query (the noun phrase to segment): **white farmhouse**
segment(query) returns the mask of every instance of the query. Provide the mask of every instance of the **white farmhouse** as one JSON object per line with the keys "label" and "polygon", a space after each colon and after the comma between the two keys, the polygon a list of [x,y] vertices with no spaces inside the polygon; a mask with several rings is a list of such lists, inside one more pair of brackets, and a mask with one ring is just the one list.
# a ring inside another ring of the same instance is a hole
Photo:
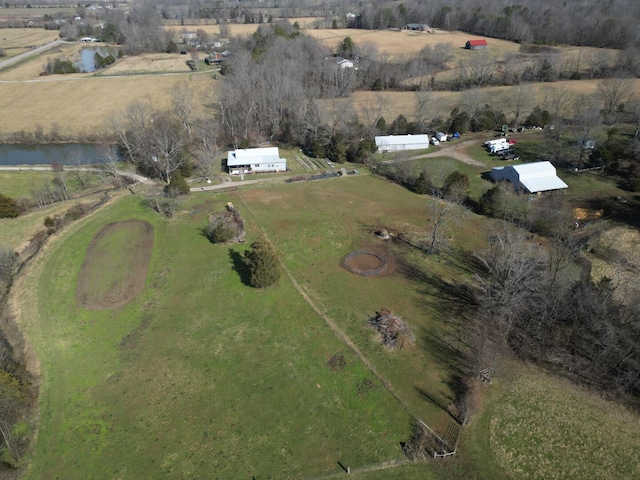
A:
{"label": "white farmhouse", "polygon": [[523,190],[529,193],[539,193],[569,188],[568,185],[557,176],[555,168],[549,161],[526,164],[496,167],[492,168],[490,175],[495,181],[507,181],[511,182],[516,190]]}
{"label": "white farmhouse", "polygon": [[237,149],[228,153],[227,162],[229,173],[233,174],[248,173],[271,172],[284,172],[287,168],[285,158],[280,158],[278,147],[269,147],[267,148]]}
{"label": "white farmhouse", "polygon": [[401,135],[379,136],[375,136],[375,142],[379,152],[386,152],[410,150],[421,149],[425,149],[429,147],[429,135],[425,134],[419,135]]}

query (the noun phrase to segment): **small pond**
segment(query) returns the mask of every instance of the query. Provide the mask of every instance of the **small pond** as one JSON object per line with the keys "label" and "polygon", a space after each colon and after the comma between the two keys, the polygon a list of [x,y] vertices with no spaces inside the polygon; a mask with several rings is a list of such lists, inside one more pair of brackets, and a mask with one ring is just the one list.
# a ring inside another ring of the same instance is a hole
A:
{"label": "small pond", "polygon": [[35,145],[13,144],[0,144],[0,166],[29,165],[50,165],[56,161],[64,165],[85,164],[93,164],[104,163],[101,146],[93,144],[69,143],[62,144],[39,144]]}
{"label": "small pond", "polygon": [[97,53],[103,57],[111,55],[117,59],[118,53],[118,47],[99,46],[93,47],[85,47],[80,50],[80,60],[74,63],[74,66],[83,72],[92,72],[96,71],[95,58],[95,54]]}

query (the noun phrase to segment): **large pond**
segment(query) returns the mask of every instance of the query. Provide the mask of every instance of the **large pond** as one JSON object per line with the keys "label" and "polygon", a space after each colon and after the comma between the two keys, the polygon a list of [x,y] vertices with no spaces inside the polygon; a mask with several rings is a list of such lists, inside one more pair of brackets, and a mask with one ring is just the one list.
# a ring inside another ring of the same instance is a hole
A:
{"label": "large pond", "polygon": [[29,165],[50,165],[56,161],[64,165],[89,164],[105,163],[103,152],[105,147],[93,144],[79,144],[67,143],[65,144],[44,144],[34,145],[12,144],[0,144],[0,166]]}
{"label": "large pond", "polygon": [[95,58],[95,54],[97,53],[103,57],[111,55],[117,58],[118,52],[118,47],[112,47],[100,46],[98,47],[86,47],[81,49],[80,54],[80,60],[74,63],[74,66],[83,72],[92,72],[96,71]]}

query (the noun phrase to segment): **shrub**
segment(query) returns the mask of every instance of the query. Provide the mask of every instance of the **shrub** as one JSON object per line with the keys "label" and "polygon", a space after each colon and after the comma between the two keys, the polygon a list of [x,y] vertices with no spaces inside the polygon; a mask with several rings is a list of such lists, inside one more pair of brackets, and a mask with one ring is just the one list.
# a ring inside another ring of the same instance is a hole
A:
{"label": "shrub", "polygon": [[175,197],[178,195],[185,195],[190,193],[190,189],[184,178],[179,171],[176,171],[171,178],[171,183],[165,187],[165,194],[170,197]]}
{"label": "shrub", "polygon": [[234,231],[223,221],[219,221],[216,225],[210,226],[207,230],[207,238],[213,243],[222,243],[226,242],[230,240],[234,237]]}
{"label": "shrub", "polygon": [[280,268],[276,252],[272,245],[267,240],[261,240],[254,242],[251,246],[251,250],[245,254],[245,258],[246,264],[249,270],[249,282],[252,287],[261,288],[267,287],[275,283],[280,278]]}
{"label": "shrub", "polygon": [[0,194],[0,218],[14,218],[18,216],[20,212],[19,208],[16,202],[13,198]]}

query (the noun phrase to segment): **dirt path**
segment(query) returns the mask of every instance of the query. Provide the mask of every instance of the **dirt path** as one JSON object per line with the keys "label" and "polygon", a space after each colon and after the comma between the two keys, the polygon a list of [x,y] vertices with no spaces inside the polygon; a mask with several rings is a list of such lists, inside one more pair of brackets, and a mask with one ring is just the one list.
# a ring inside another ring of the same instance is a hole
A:
{"label": "dirt path", "polygon": [[485,167],[487,166],[485,164],[474,159],[467,153],[467,148],[478,144],[479,140],[468,140],[460,142],[458,141],[443,143],[438,151],[394,160],[383,161],[382,163],[387,164],[404,162],[428,158],[443,157],[449,157],[470,165]]}

